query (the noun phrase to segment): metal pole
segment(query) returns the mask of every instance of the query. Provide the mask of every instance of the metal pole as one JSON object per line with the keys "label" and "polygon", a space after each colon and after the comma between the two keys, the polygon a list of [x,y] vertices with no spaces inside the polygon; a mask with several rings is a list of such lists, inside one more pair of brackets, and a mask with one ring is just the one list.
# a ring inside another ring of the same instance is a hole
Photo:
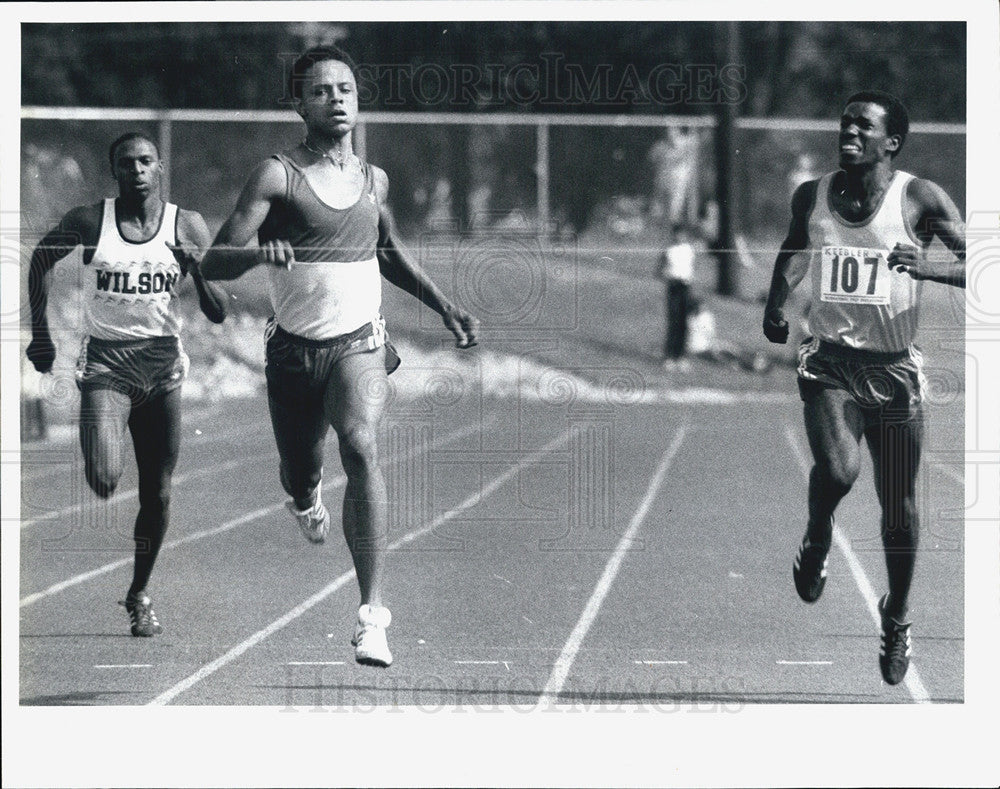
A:
{"label": "metal pole", "polygon": [[[719,208],[719,230],[717,242],[718,268],[717,293],[726,296],[736,296],[739,290],[737,266],[737,257],[735,251],[735,227],[737,220],[737,192],[735,186],[736,167],[735,140],[736,104],[723,99],[718,106],[718,126],[716,130],[717,201]],[[723,43],[719,53],[720,65],[739,63],[738,27],[736,22],[726,22],[722,28]]]}
{"label": "metal pole", "polygon": [[549,124],[542,122],[536,126],[536,167],[537,189],[537,207],[539,231],[543,233],[548,233],[550,220],[550,204],[549,199],[550,183],[549,160]]}
{"label": "metal pole", "polygon": [[161,183],[161,197],[165,202],[169,202],[171,190],[171,177],[172,161],[171,157],[172,135],[172,121],[168,118],[161,118],[158,122],[158,138],[157,145],[159,150],[161,161],[165,162],[162,172]]}

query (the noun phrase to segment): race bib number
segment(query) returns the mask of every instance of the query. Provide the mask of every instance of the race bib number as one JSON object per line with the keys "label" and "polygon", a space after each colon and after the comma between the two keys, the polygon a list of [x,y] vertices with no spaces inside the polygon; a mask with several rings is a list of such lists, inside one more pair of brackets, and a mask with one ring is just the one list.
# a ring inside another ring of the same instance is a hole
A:
{"label": "race bib number", "polygon": [[821,301],[828,302],[879,305],[888,305],[890,301],[890,271],[887,261],[887,251],[880,249],[827,246],[822,248]]}

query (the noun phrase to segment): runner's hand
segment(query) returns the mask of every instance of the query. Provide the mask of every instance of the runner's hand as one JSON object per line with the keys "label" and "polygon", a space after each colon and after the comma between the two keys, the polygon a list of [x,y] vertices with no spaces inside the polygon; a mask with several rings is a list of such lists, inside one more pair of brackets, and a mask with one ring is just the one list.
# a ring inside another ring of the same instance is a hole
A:
{"label": "runner's hand", "polygon": [[916,246],[907,244],[897,243],[886,259],[891,270],[907,274],[914,279],[925,279],[929,275],[925,260]]}
{"label": "runner's hand", "polygon": [[442,317],[445,325],[456,337],[456,347],[465,349],[475,346],[479,327],[479,320],[473,316],[456,307],[452,306],[447,308]]}
{"label": "runner's hand", "polygon": [[260,247],[261,262],[267,265],[270,265],[291,270],[292,266],[295,261],[294,252],[291,245],[287,240],[281,239],[265,241]]}
{"label": "runner's hand", "polygon": [[43,335],[33,337],[26,350],[27,357],[31,362],[37,371],[42,374],[50,372],[53,366],[56,352],[50,336],[47,332]]}
{"label": "runner's hand", "polygon": [[771,342],[777,344],[786,344],[789,333],[789,325],[783,314],[783,310],[778,309],[766,312],[763,323],[763,331],[766,338]]}

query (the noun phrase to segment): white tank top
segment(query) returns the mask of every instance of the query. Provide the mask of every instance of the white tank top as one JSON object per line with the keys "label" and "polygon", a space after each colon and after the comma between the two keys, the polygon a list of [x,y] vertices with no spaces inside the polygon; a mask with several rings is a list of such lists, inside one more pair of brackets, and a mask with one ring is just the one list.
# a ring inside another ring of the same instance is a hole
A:
{"label": "white tank top", "polygon": [[381,276],[377,258],[348,262],[323,261],[305,262],[296,260],[290,270],[272,266],[267,266],[271,301],[277,322],[286,331],[310,339],[321,340],[352,332],[367,323],[379,320],[381,308]]}
{"label": "white tank top", "polygon": [[183,275],[180,266],[166,243],[176,244],[177,205],[165,203],[160,226],[153,238],[145,242],[131,242],[121,236],[115,217],[115,199],[109,198],[104,201],[102,223],[98,243],[91,261],[85,268],[84,275],[87,325],[90,336],[108,340],[131,340],[164,336],[179,336],[182,321],[173,308],[173,295]]}
{"label": "white tank top", "polygon": [[907,274],[889,270],[887,256],[897,242],[923,248],[906,225],[904,210],[906,187],[913,175],[897,170],[880,204],[868,221],[852,223],[835,213],[831,206],[830,187],[834,172],[823,176],[819,181],[815,203],[808,225],[811,256],[812,298],[809,316],[810,333],[816,338],[858,349],[886,352],[904,351],[913,343],[918,323],[918,307],[923,284]]}

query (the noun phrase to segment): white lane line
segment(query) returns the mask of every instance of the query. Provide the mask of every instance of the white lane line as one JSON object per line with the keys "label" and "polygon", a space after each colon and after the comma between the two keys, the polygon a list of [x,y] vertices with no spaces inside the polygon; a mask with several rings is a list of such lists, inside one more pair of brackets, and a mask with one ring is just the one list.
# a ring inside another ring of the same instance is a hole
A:
{"label": "white lane line", "polygon": [[[356,577],[353,569],[344,573],[318,592],[267,626],[150,701],[148,706],[160,706],[168,704],[179,695],[233,661],[305,613]],[[429,533],[485,499],[516,475],[523,467],[537,463],[548,451],[568,441],[571,436],[567,433],[557,437],[518,462],[479,491],[471,495],[453,509],[449,510],[430,523],[408,533],[388,546],[390,552]]]}
{"label": "white lane line", "polygon": [[291,666],[316,666],[339,665],[346,665],[345,661],[290,661],[285,664]]}
{"label": "white lane line", "polygon": [[116,669],[121,668],[125,669],[142,668],[150,668],[154,664],[98,664],[93,666],[96,669]]}
{"label": "white lane line", "polygon": [[[878,598],[849,540],[836,523],[833,530],[833,541],[844,556],[857,586],[865,602],[872,619],[880,631],[881,621],[877,608]],[[911,660],[904,683],[912,699],[917,703],[931,703],[930,696],[921,679],[915,663]],[[807,482],[812,464],[801,447],[791,426],[785,424],[785,433],[787,441]]]}
{"label": "white lane line", "polygon": [[638,665],[687,665],[689,661],[683,660],[634,660],[633,662]]}
{"label": "white lane line", "polygon": [[818,660],[777,660],[775,664],[780,665],[832,665],[834,661]]}
{"label": "white lane line", "polygon": [[646,493],[624,534],[612,554],[580,618],[569,637],[556,661],[538,702],[541,707],[551,705],[563,687],[576,656],[589,629],[595,620],[602,604],[615,578],[627,551],[655,498],[663,480],[685,436],[686,427],[682,425],[677,431],[672,441],[664,453],[647,489]]}
{"label": "white lane line", "polygon": [[[222,533],[283,510],[285,505],[281,502],[249,512],[211,528],[195,532],[178,539],[164,543],[161,552],[192,542]],[[22,608],[72,587],[130,564],[134,561],[134,556],[128,556],[55,584],[41,591],[27,595],[20,600],[19,605]],[[474,424],[466,426],[447,435],[441,440],[441,444],[445,445],[477,431],[482,426]],[[342,474],[323,482],[323,492],[329,492],[337,489],[346,483],[346,478]],[[414,448],[401,457],[407,461],[417,452]],[[482,424],[483,429],[492,423],[492,419]]]}
{"label": "white lane line", "polygon": [[[19,527],[23,529],[38,523],[54,520],[84,509],[89,506],[103,506],[122,503],[137,498],[138,494],[138,488],[131,488],[114,494],[103,503],[95,497],[83,502],[56,510],[50,511],[38,516],[22,521]],[[266,452],[241,457],[213,466],[191,470],[174,476],[171,483],[176,486],[201,477],[230,470],[247,463],[274,455],[276,451],[272,449]]]}

